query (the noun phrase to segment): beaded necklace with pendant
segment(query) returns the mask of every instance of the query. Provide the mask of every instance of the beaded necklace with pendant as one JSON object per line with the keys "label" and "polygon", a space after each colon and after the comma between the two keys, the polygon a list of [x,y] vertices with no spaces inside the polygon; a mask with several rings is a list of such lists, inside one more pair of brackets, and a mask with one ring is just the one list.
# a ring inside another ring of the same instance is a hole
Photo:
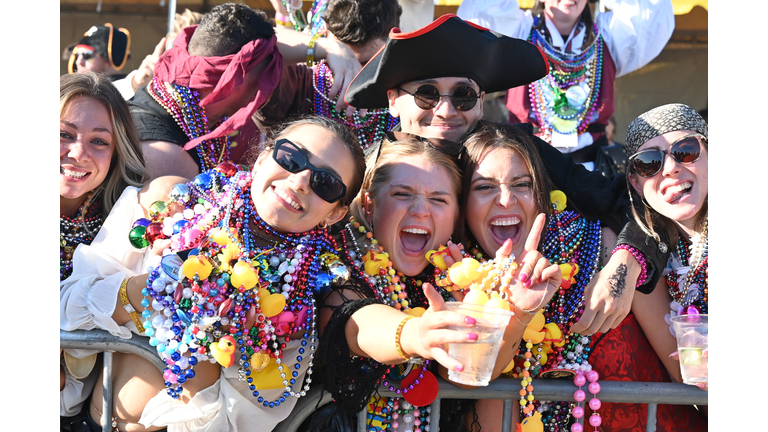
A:
{"label": "beaded necklace with pendant", "polygon": [[[551,141],[553,131],[563,134],[581,134],[585,132],[597,109],[601,83],[603,60],[603,44],[596,25],[593,26],[595,38],[588,48],[578,54],[566,53],[554,47],[534,24],[528,40],[538,46],[547,57],[550,69],[548,76],[529,84],[529,94],[532,110],[539,124],[542,140]],[[583,22],[578,25],[584,26]]]}
{"label": "beaded necklace with pendant", "polygon": [[[214,358],[226,368],[238,362],[238,378],[248,384],[254,398],[266,407],[277,407],[288,398],[305,396],[309,389],[317,340],[315,295],[329,289],[332,283],[349,276],[338,256],[335,240],[324,230],[313,230],[303,233],[278,233],[258,218],[250,196],[251,176],[249,172],[233,171],[228,163],[226,168],[202,173],[188,184],[175,186],[170,195],[176,204],[183,204],[185,208],[179,215],[155,214],[156,219],[170,219],[173,232],[169,237],[176,251],[193,250],[177,271],[167,271],[167,265],[150,268],[142,304],[145,308],[151,305],[155,312],[146,309],[142,314],[150,341],[167,365],[164,374],[168,395],[178,399],[184,382],[194,377],[194,364]],[[255,242],[251,230],[251,221],[257,228],[281,239],[276,246],[260,247]],[[289,367],[284,351],[288,343],[295,338],[299,343],[295,363]],[[269,388],[284,388],[283,395],[273,400],[266,400],[259,391]],[[299,372],[306,362],[307,372],[304,388],[294,389],[299,381]],[[267,376],[258,374],[268,370],[274,382],[267,387],[263,383]],[[231,358],[219,356],[218,351],[231,348]]]}
{"label": "beaded necklace with pendant", "polygon": [[[708,221],[705,221],[703,231],[696,239],[695,244],[682,236],[678,236],[677,252],[682,266],[690,267],[687,273],[682,288],[675,272],[670,273],[666,279],[667,287],[672,298],[681,305],[684,311],[690,306],[694,307],[698,313],[708,314]],[[689,291],[691,287],[696,287],[697,291],[693,296]]]}
{"label": "beaded necklace with pendant", "polygon": [[375,109],[369,110],[364,118],[360,117],[356,110],[350,119],[344,111],[337,111],[335,107],[339,96],[330,99],[328,94],[333,84],[333,75],[325,60],[315,65],[313,75],[314,97],[314,110],[315,114],[323,117],[330,118],[347,126],[355,133],[361,146],[365,149],[384,138],[385,132],[392,130],[399,122],[399,118],[394,117],[390,114],[388,109]]}
{"label": "beaded necklace with pendant", "polygon": [[74,218],[71,218],[65,215],[60,215],[60,281],[64,280],[70,276],[73,270],[72,259],[75,250],[79,244],[90,244],[100,229],[103,223],[101,211],[101,207],[97,202],[93,202],[94,193],[90,191],[84,202],[79,208]]}
{"label": "beaded necklace with pendant", "polygon": [[[187,137],[191,140],[210,133],[207,117],[205,111],[200,105],[199,91],[187,87],[161,81],[155,77],[148,88],[150,94],[157,103],[164,107],[169,114],[173,117],[177,124],[184,132]],[[201,165],[201,171],[207,171],[216,167],[219,163],[230,160],[230,145],[228,136],[223,136],[206,140],[197,145],[196,149]],[[226,120],[226,117],[214,126],[214,130],[222,122]]]}

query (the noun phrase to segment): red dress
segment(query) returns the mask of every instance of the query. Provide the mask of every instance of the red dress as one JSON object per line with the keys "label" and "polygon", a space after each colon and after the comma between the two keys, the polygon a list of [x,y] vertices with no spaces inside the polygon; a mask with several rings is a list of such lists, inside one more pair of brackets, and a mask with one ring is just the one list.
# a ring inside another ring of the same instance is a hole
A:
{"label": "red dress", "polygon": [[[630,313],[617,328],[603,334],[595,334],[592,338],[592,353],[589,358],[589,362],[600,375],[600,380],[613,381],[672,382],[665,368],[647,339],[632,313]],[[603,421],[601,428],[603,432],[645,432],[647,420],[647,404],[604,403],[598,411]],[[686,405],[666,405],[658,404],[657,409],[657,432],[708,431],[707,418],[692,406]],[[585,418],[589,418],[591,411],[587,405]],[[591,430],[591,426],[584,429]]]}

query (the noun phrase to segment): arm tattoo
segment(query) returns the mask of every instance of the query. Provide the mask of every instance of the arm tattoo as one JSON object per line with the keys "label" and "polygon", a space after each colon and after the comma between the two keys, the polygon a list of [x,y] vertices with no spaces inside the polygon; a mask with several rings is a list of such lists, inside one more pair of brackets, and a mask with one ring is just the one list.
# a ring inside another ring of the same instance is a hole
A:
{"label": "arm tattoo", "polygon": [[618,298],[622,296],[626,286],[627,266],[622,263],[617,267],[616,272],[609,277],[609,282],[611,289],[610,294],[614,299]]}

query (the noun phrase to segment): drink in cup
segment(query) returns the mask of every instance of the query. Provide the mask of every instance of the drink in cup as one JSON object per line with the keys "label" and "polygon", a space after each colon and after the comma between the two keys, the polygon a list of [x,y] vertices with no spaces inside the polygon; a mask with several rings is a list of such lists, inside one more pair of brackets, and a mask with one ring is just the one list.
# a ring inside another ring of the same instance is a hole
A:
{"label": "drink in cup", "polygon": [[704,314],[694,314],[690,315],[679,315],[671,318],[672,323],[676,336],[682,377],[684,383],[694,385],[700,382],[708,382],[708,315]]}
{"label": "drink in cup", "polygon": [[470,331],[477,334],[478,338],[476,342],[460,343],[452,343],[448,344],[449,355],[463,364],[465,368],[461,372],[453,370],[448,371],[449,379],[454,382],[474,386],[485,386],[489,384],[494,366],[499,350],[501,340],[512,313],[508,311],[495,307],[457,302],[449,302],[445,304],[451,310],[473,318],[477,321],[472,328],[448,326],[452,330]]}

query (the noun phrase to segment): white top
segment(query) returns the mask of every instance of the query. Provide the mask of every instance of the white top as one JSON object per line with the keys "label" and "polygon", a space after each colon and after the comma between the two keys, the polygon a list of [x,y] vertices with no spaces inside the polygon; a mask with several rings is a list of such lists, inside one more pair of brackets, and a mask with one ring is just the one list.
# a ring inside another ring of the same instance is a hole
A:
{"label": "white top", "polygon": [[[150,256],[150,248],[136,249],[129,243],[128,234],[134,221],[145,216],[138,200],[138,188],[128,187],[116,203],[91,245],[79,245],[73,256],[73,273],[60,286],[60,329],[69,331],[77,329],[101,329],[128,340],[137,330],[132,320],[120,327],[112,318],[120,286],[125,277],[146,273],[149,266],[156,266],[160,260]],[[187,404],[173,399],[163,390],[151,399],[143,411],[140,421],[144,426],[167,426],[169,431],[243,431],[254,430],[254,425],[259,425],[259,431],[270,431],[288,415],[298,399],[289,396],[278,408],[263,407],[252,395],[247,384],[239,381],[237,376],[238,362],[226,369],[222,368],[220,379],[210,387],[199,392]],[[77,414],[93,388],[91,377],[82,381],[76,379],[67,371],[66,386],[60,393],[60,416],[72,416]],[[296,337],[283,351],[284,365],[292,371],[301,341]],[[294,387],[295,392],[301,391],[310,358],[310,350],[308,345]],[[285,392],[281,389],[258,391],[266,400],[273,401]],[[90,350],[65,350],[75,357],[82,358],[95,352]]]}
{"label": "white top", "polygon": [[132,86],[132,79],[137,70],[133,70],[125,77],[121,79],[113,81],[113,84],[118,90],[126,101],[130,100],[135,95],[135,91]]}
{"label": "white top", "polygon": [[[597,27],[616,65],[617,77],[627,74],[644,66],[656,57],[662,50],[673,33],[675,23],[671,0],[614,0],[611,11],[598,14],[596,21]],[[516,0],[463,0],[457,11],[459,17],[514,38],[527,39],[534,23],[530,10],[523,11]],[[579,54],[585,32],[573,37],[573,31],[565,42],[554,26],[547,17],[546,24],[550,31],[553,46],[561,48],[573,38],[572,50]]]}
{"label": "white top", "polygon": [[400,30],[404,33],[414,31],[424,27],[434,21],[434,0],[397,0],[402,9],[399,25]]}

